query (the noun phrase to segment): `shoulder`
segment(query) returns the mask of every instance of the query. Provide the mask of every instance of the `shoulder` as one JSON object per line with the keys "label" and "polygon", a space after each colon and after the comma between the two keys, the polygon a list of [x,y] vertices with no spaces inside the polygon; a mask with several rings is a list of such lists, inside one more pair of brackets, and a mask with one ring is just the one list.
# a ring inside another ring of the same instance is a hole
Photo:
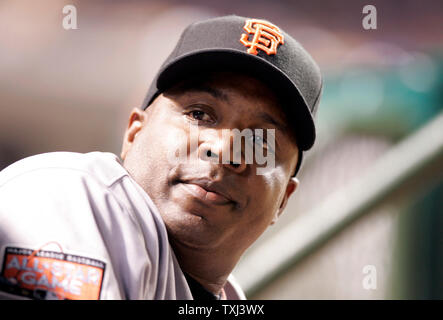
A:
{"label": "shoulder", "polygon": [[0,172],[0,187],[5,184],[21,177],[41,176],[43,173],[46,178],[63,175],[66,179],[67,176],[85,176],[99,181],[106,186],[112,185],[117,180],[124,176],[128,175],[127,171],[123,168],[117,156],[111,153],[97,152],[84,153],[66,152],[52,152],[37,155],[26,158],[14,163]]}
{"label": "shoulder", "polygon": [[[19,217],[28,219],[33,216],[30,212],[38,213],[39,217],[51,220],[58,219],[62,216],[69,216],[80,224],[94,216],[108,219],[128,219],[135,223],[132,212],[128,212],[128,207],[122,198],[121,193],[115,192],[113,188],[125,179],[129,175],[120,163],[115,155],[109,153],[93,152],[84,154],[69,152],[52,152],[26,158],[15,163],[0,172],[0,218],[5,217],[12,223],[18,222]],[[138,200],[139,196],[127,200],[132,201]]]}
{"label": "shoulder", "polygon": [[[149,198],[129,175],[115,155],[106,153],[94,152],[85,154],[66,152],[56,152],[33,156],[17,162],[0,172],[0,265],[4,264],[7,247],[25,248],[31,250],[49,250],[45,245],[53,243],[59,244],[54,250],[77,257],[103,262],[102,278],[103,282],[98,291],[102,290],[100,297],[104,299],[138,299],[151,292],[148,284],[157,284],[155,277],[161,272],[163,266],[171,266],[166,230],[156,209],[151,203]],[[60,261],[70,267],[71,262]],[[60,289],[50,287],[50,291],[56,291]],[[172,273],[171,268],[165,268],[167,272]],[[149,280],[140,282],[141,277]],[[45,269],[40,264],[38,269]]]}

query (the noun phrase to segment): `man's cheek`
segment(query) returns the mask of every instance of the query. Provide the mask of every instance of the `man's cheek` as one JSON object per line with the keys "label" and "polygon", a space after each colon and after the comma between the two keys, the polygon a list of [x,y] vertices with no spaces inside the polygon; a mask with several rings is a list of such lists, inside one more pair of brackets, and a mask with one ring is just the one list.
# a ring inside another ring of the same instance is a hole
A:
{"label": "man's cheek", "polygon": [[186,136],[182,135],[171,134],[171,132],[167,133],[165,131],[165,135],[162,139],[162,146],[163,152],[169,165],[176,165],[182,163],[186,160],[187,153],[187,149]]}
{"label": "man's cheek", "polygon": [[198,161],[198,153],[194,151],[198,149],[199,133],[197,126],[190,126],[186,129],[173,128],[167,131],[163,137],[163,147],[166,153],[166,158],[168,163],[173,166],[179,164],[188,163],[194,161]]}

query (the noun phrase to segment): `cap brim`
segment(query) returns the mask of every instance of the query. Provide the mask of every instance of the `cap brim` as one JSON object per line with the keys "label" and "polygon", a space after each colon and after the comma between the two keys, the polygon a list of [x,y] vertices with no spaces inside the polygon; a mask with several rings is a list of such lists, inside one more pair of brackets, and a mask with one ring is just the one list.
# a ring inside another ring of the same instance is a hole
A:
{"label": "cap brim", "polygon": [[158,91],[150,93],[150,97],[147,97],[147,105],[149,105],[159,93],[164,91],[181,81],[200,72],[227,71],[244,72],[259,79],[273,90],[283,104],[284,110],[288,116],[288,122],[294,130],[296,136],[298,147],[302,150],[307,150],[311,148],[315,140],[316,133],[313,119],[306,102],[293,82],[281,71],[273,65],[264,59],[254,55],[232,49],[208,49],[189,53],[178,57],[163,66],[159,72],[156,83]]}

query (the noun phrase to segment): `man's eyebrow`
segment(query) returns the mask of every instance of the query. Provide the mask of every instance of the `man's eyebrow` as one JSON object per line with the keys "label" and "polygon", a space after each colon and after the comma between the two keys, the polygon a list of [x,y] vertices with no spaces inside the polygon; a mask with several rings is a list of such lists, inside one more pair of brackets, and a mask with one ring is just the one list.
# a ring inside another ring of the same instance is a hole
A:
{"label": "man's eyebrow", "polygon": [[288,128],[286,127],[288,126],[276,120],[269,114],[265,112],[261,111],[257,113],[257,116],[263,121],[267,123],[271,124],[279,130],[283,132],[286,132]]}
{"label": "man's eyebrow", "polygon": [[226,102],[229,102],[229,98],[227,94],[216,88],[207,85],[201,84],[199,85],[195,85],[183,88],[185,92],[202,92],[210,94],[213,98],[220,99]]}

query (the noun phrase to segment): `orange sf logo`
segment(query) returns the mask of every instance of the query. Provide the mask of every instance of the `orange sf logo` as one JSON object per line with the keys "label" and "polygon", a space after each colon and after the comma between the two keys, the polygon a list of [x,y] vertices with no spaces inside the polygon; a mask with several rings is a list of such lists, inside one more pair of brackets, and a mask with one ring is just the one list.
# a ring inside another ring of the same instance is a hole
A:
{"label": "orange sf logo", "polygon": [[[246,51],[251,54],[257,55],[258,51],[256,50],[259,49],[265,52],[269,55],[277,53],[277,46],[280,44],[284,44],[284,39],[283,35],[278,27],[267,21],[255,19],[247,19],[245,25],[243,29],[249,33],[247,34],[242,34],[240,41],[242,44],[250,48]],[[253,37],[251,41],[248,41],[249,34],[253,34]]]}

